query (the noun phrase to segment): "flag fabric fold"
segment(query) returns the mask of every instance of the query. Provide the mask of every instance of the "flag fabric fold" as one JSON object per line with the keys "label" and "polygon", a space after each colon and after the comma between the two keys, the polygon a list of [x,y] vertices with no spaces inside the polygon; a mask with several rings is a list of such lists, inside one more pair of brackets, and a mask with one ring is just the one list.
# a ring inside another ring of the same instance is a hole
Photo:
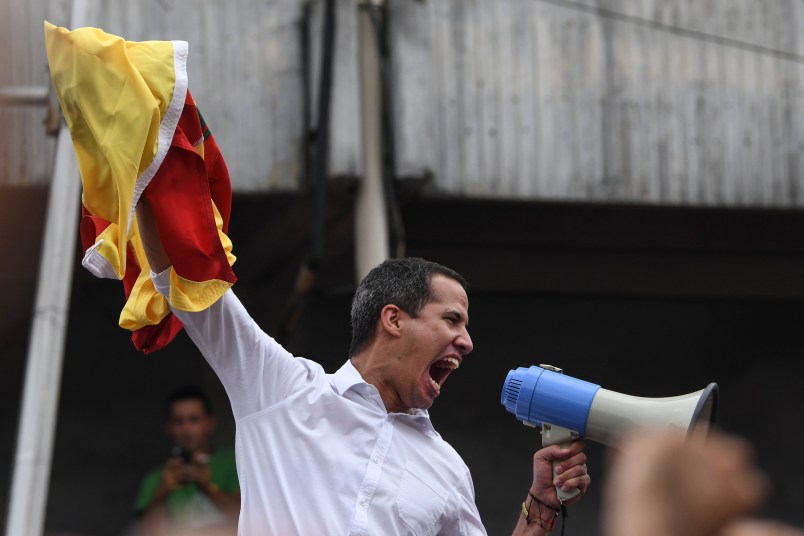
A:
{"label": "flag fabric fold", "polygon": [[[216,301],[234,282],[232,244],[227,235],[231,209],[231,187],[227,168],[216,142],[189,92],[186,68],[188,48],[186,41],[128,41],[95,28],[79,28],[71,31],[45,22],[45,41],[51,76],[74,146],[82,181],[82,219],[79,227],[84,255],[82,263],[94,276],[121,280],[126,300],[118,325],[133,332],[132,339],[136,348],[148,354],[166,346],[183,327],[167,306],[190,311],[201,311]],[[173,263],[171,270],[172,291],[168,299],[158,294],[151,283],[149,267],[138,231],[135,209],[140,199],[146,199],[152,208],[162,242]]]}

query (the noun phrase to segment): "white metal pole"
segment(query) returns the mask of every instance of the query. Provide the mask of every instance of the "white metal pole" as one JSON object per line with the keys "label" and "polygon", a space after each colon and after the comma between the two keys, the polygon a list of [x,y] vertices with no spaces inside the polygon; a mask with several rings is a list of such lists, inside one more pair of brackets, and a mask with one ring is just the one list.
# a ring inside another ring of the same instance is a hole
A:
{"label": "white metal pole", "polygon": [[42,534],[50,472],[59,393],[73,269],[79,204],[80,178],[69,132],[63,127],[58,136],[54,173],[50,189],[33,318],[27,357],[23,396],[13,471],[6,535],[11,536]]}
{"label": "white metal pole", "polygon": [[25,380],[13,472],[6,536],[42,535],[50,472],[64,349],[74,260],[74,252],[79,204],[80,178],[69,132],[63,126],[58,137],[53,179],[50,189],[34,311],[26,365]]}
{"label": "white metal pole", "polygon": [[356,250],[356,273],[358,282],[375,266],[389,257],[390,252],[387,210],[383,188],[382,175],[381,87],[378,43],[367,4],[381,5],[381,0],[360,0],[358,10],[359,48],[361,113],[362,155],[364,175],[357,194],[355,214]]}
{"label": "white metal pole", "polygon": [[[61,127],[58,137],[41,253],[34,312],[31,329],[13,471],[6,530],[6,536],[38,536],[43,533],[46,504],[48,492],[59,395],[75,253],[81,182],[70,135],[67,127]],[[74,0],[72,11],[73,24],[84,19],[84,0]]]}

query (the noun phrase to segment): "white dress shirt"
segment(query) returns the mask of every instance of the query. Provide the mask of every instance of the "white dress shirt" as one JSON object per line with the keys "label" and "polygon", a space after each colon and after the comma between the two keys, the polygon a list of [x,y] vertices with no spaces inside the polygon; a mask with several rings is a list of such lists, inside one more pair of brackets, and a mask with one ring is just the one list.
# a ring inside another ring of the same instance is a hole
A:
{"label": "white dress shirt", "polygon": [[[173,311],[220,379],[230,400],[236,424],[236,455],[241,494],[239,536],[346,535],[426,535],[435,534],[486,535],[476,508],[471,474],[459,454],[434,430],[427,411],[417,410],[413,413],[388,413],[376,388],[365,382],[349,360],[335,374],[326,374],[321,366],[307,359],[295,358],[259,328],[231,290],[204,312]],[[158,292],[166,295],[169,290],[169,270],[152,276]]]}

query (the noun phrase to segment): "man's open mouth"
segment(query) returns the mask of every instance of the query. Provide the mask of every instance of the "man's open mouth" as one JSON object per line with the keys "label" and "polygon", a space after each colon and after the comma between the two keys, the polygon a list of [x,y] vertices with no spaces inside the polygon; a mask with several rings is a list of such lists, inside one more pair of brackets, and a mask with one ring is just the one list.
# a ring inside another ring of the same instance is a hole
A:
{"label": "man's open mouth", "polygon": [[447,377],[451,372],[459,367],[460,363],[459,359],[455,357],[449,356],[440,359],[431,365],[429,369],[429,379],[435,390],[440,393],[440,389]]}

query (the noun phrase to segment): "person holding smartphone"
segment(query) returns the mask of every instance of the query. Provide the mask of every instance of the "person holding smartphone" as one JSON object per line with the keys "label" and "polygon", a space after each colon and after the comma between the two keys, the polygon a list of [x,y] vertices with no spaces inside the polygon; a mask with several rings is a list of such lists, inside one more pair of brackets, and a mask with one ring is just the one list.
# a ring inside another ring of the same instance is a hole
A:
{"label": "person holding smartphone", "polygon": [[235,534],[240,507],[240,494],[237,476],[234,451],[230,449],[212,449],[210,441],[215,428],[215,419],[210,401],[205,392],[195,386],[187,386],[176,390],[167,397],[165,430],[173,445],[168,458],[163,465],[149,472],[143,480],[136,502],[135,511],[141,518],[141,533],[149,535],[176,534],[184,530],[197,535],[201,530],[217,534]]}

